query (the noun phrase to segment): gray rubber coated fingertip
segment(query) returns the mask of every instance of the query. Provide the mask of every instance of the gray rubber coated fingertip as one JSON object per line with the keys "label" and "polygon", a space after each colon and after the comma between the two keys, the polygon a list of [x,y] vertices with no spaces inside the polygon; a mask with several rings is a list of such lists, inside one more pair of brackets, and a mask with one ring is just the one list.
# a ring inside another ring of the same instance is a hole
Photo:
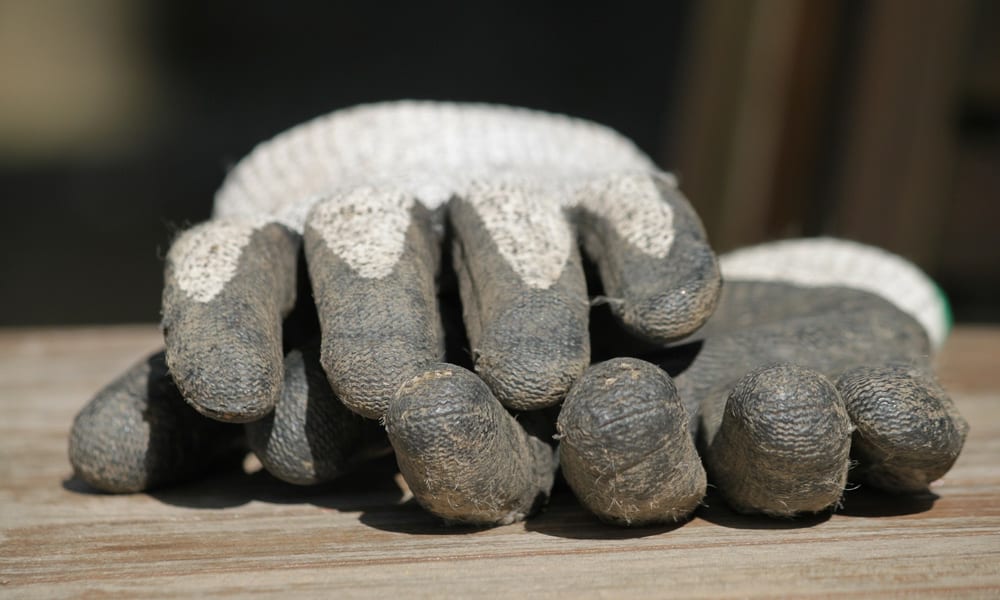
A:
{"label": "gray rubber coated fingertip", "polygon": [[[360,415],[373,419],[381,419],[387,410],[391,398],[402,382],[444,357],[443,332],[438,309],[435,280],[440,260],[437,222],[444,217],[415,203],[411,209],[396,208],[388,214],[408,223],[399,256],[390,259],[372,257],[369,269],[377,262],[381,269],[374,273],[361,271],[342,255],[346,251],[329,243],[341,235],[334,224],[342,222],[341,210],[351,215],[364,214],[366,223],[356,225],[366,232],[377,225],[375,221],[389,217],[367,212],[372,207],[352,204],[361,200],[335,197],[316,205],[308,220],[304,234],[305,251],[322,333],[321,360],[334,392],[347,407]],[[377,255],[378,239],[367,253]],[[361,188],[360,193],[379,195]]]}
{"label": "gray rubber coated fingertip", "polygon": [[531,291],[511,303],[506,310],[488,323],[473,350],[476,372],[480,375],[503,405],[514,410],[535,410],[558,404],[566,395],[572,384],[582,375],[589,361],[590,343],[586,327],[586,304],[582,296],[573,301],[547,290],[542,292]]}
{"label": "gray rubber coated fingertip", "polygon": [[[703,325],[715,309],[721,287],[721,278],[716,258],[709,244],[700,220],[688,202],[669,180],[647,175],[641,177],[630,176],[619,180],[636,182],[647,178],[645,189],[653,196],[642,196],[643,202],[669,208],[672,215],[669,230],[631,238],[623,233],[608,216],[585,210],[581,212],[579,221],[583,242],[588,254],[597,265],[609,306],[617,318],[635,335],[652,342],[666,343],[688,335]],[[639,247],[635,242],[670,239],[666,253],[650,252]],[[616,192],[624,199],[638,188],[630,185]]]}
{"label": "gray rubber coated fingertip", "polygon": [[[463,317],[475,362],[475,369],[503,405],[515,410],[534,410],[558,404],[565,396],[571,384],[589,364],[590,347],[587,329],[589,306],[579,250],[572,242],[569,225],[564,214],[551,198],[535,196],[533,192],[500,184],[470,191],[470,201],[456,200],[449,205],[449,214],[455,235],[452,252],[462,300]],[[520,216],[499,232],[487,226],[484,215],[508,210]],[[566,248],[542,252],[552,236],[565,235]],[[521,241],[515,248],[500,242],[512,239]],[[540,221],[551,225],[550,229],[536,227]]]}
{"label": "gray rubber coated fingertip", "polygon": [[755,370],[745,376],[730,393],[721,422],[713,427],[706,423],[706,430],[716,432],[706,448],[705,456],[710,478],[733,508],[741,512],[785,517],[828,509],[839,502],[846,484],[852,427],[842,399],[833,384],[820,373],[794,365],[782,364]]}
{"label": "gray rubber coated fingertip", "polygon": [[506,524],[523,519],[538,510],[548,498],[553,482],[556,463],[553,451],[548,445],[529,435],[492,395],[486,385],[474,374],[457,366],[441,363],[402,385],[391,403],[386,418],[386,427],[401,471],[418,502],[432,513],[448,521],[484,525]]}
{"label": "gray rubber coated fingertip", "polygon": [[[223,334],[217,337],[207,337],[199,331],[196,339],[189,342],[180,341],[181,333],[168,336],[170,348],[167,357],[170,367],[183,391],[183,397],[199,412],[207,417],[225,422],[242,423],[258,420],[271,412],[280,393],[282,379],[280,345],[268,339],[254,340],[260,332],[245,330],[238,341],[229,339]],[[172,350],[181,347],[185,350]]]}
{"label": "gray rubber coated fingertip", "polygon": [[919,492],[946,473],[958,458],[968,431],[968,425],[958,412],[951,399],[932,376],[922,369],[906,364],[894,364],[878,367],[860,367],[846,372],[838,379],[837,384],[856,428],[851,454],[859,461],[858,475],[873,486],[892,492]]}
{"label": "gray rubber coated fingertip", "polygon": [[285,360],[285,375],[282,395],[273,413],[258,421],[245,425],[249,445],[270,474],[287,482],[303,485],[326,482],[354,469],[364,461],[389,451],[389,445],[383,429],[376,421],[368,420],[348,410],[332,392],[325,373],[319,363],[318,351],[312,347],[290,352]]}
{"label": "gray rubber coated fingertip", "polygon": [[642,272],[631,281],[627,289],[622,292],[623,301],[610,303],[612,311],[631,332],[647,340],[664,343],[681,338],[695,331],[705,323],[714,310],[721,288],[721,280],[714,254],[705,241],[692,241],[688,246],[679,246],[669,258],[673,263],[662,276],[657,276],[660,269],[652,270],[644,278]]}
{"label": "gray rubber coated fingertip", "polygon": [[[222,421],[242,423],[259,419],[271,411],[279,396],[283,377],[281,321],[294,304],[298,238],[282,226],[273,224],[254,230],[246,239],[228,240],[224,226],[209,222],[184,234],[174,245],[168,257],[163,302],[163,327],[170,370],[185,399],[203,415]],[[195,286],[202,276],[218,277],[217,269],[197,268],[204,257],[189,248],[210,242],[215,229],[219,229],[220,247],[232,240],[238,257],[234,272],[224,282],[212,288],[210,294]]]}
{"label": "gray rubber coated fingertip", "polygon": [[671,378],[655,365],[636,359],[622,358],[593,365],[572,388],[564,403],[557,422],[560,441],[560,459],[564,476],[581,502],[601,519],[615,524],[632,526],[674,522],[689,517],[705,495],[706,476],[688,429],[688,416]]}
{"label": "gray rubber coated fingertip", "polygon": [[76,476],[99,490],[118,493],[138,492],[183,481],[227,462],[237,465],[246,452],[241,428],[204,418],[184,402],[169,375],[161,352],[137,364],[99,392],[75,418],[70,435],[69,458]]}

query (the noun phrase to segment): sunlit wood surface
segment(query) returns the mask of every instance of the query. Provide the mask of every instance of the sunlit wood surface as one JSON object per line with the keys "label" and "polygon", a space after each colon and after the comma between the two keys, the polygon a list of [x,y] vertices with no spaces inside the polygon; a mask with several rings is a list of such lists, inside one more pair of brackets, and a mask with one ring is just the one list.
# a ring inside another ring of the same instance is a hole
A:
{"label": "sunlit wood surface", "polygon": [[959,327],[939,358],[940,374],[972,428],[965,450],[955,468],[924,497],[888,497],[861,488],[846,493],[843,508],[831,516],[783,521],[736,516],[712,495],[694,520],[678,527],[626,530],[604,526],[579,508],[567,490],[558,490],[546,512],[526,523],[480,531],[442,527],[403,496],[390,460],[333,485],[307,490],[278,482],[259,472],[239,473],[148,495],[112,496],[92,493],[72,478],[66,456],[67,434],[73,415],[101,385],[161,342],[155,327],[0,331],[0,597],[230,596],[303,594],[322,597],[375,596],[386,598],[500,596],[520,597],[718,597],[851,595],[997,597],[1000,591],[1000,328]]}

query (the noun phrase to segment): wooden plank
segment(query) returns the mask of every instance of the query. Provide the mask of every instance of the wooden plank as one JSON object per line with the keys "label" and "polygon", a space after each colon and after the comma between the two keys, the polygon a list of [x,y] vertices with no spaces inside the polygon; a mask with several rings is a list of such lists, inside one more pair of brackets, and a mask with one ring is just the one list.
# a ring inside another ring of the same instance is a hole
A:
{"label": "wooden plank", "polygon": [[153,326],[118,328],[0,331],[0,523],[0,597],[142,597],[278,595],[293,592],[313,596],[348,597],[405,594],[409,597],[470,596],[722,597],[855,595],[996,597],[1000,592],[1000,386],[994,358],[1000,350],[1000,328],[958,328],[940,359],[941,374],[973,427],[965,451],[953,471],[927,495],[909,498],[886,497],[863,489],[848,492],[843,510],[831,516],[787,521],[740,517],[712,496],[694,520],[679,527],[627,530],[603,526],[579,508],[566,490],[559,491],[546,512],[527,523],[481,531],[444,528],[402,496],[390,460],[333,485],[304,489],[276,482],[260,472],[232,474],[152,495],[111,496],[86,493],[69,478],[65,437],[73,415],[95,390],[142,354],[156,349],[160,337]]}

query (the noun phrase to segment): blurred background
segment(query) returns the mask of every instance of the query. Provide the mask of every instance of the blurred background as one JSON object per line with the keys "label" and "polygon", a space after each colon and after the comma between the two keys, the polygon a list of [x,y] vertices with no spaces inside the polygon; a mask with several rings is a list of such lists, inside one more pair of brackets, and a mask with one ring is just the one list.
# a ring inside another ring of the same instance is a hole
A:
{"label": "blurred background", "polygon": [[961,321],[1000,321],[1000,3],[992,0],[725,0],[551,4],[502,0],[463,3],[297,2],[182,0],[0,0],[0,326],[158,321],[163,254],[175,232],[208,216],[214,191],[231,165],[261,140],[310,117],[360,102],[405,98],[501,102],[578,115],[610,125],[633,139],[665,168],[676,172],[719,251],[778,237],[831,234],[877,244],[914,260],[944,286]]}

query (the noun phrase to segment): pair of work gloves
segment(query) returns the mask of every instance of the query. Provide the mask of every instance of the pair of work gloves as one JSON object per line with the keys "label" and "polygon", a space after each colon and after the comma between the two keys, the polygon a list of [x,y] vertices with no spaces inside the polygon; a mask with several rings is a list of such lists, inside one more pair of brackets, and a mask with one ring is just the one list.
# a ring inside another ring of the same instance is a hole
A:
{"label": "pair of work gloves", "polygon": [[952,467],[968,427],[934,377],[929,359],[948,331],[947,307],[933,283],[906,261],[880,250],[835,239],[794,240],[751,247],[716,259],[697,217],[670,175],[661,171],[629,141],[608,128],[574,118],[500,106],[401,102],[354,107],[306,123],[262,144],[232,170],[216,198],[213,218],[180,234],[167,255],[162,324],[167,350],[141,362],[97,394],[73,422],[69,455],[77,477],[104,491],[135,492],[199,476],[252,450],[272,475],[300,485],[327,481],[390,449],[417,502],[445,520],[486,525],[514,522],[540,509],[550,493],[558,467],[581,503],[605,521],[632,526],[685,519],[700,505],[710,479],[733,509],[785,517],[837,507],[848,479],[894,492],[920,492]]}

